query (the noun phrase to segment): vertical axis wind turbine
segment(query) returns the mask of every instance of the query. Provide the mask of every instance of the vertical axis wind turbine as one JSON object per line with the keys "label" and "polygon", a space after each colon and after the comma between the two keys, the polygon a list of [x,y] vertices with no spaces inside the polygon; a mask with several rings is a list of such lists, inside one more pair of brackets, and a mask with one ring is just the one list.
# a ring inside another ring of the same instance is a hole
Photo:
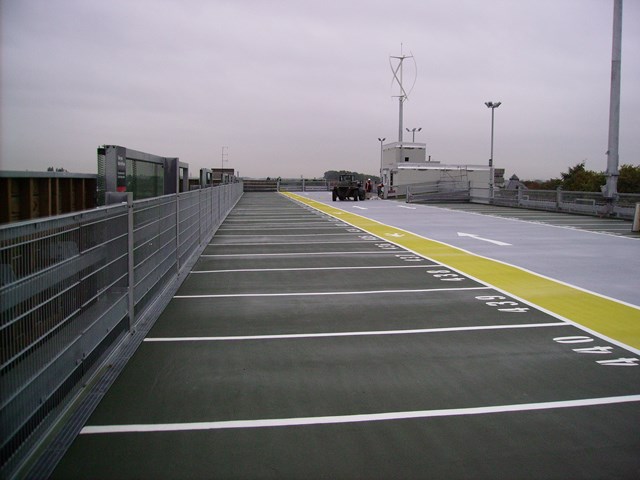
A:
{"label": "vertical axis wind turbine", "polygon": [[[399,88],[399,93],[398,97],[399,101],[399,118],[398,141],[401,145],[403,141],[403,102],[408,99],[409,93],[413,90],[417,77],[417,67],[413,55],[404,55],[402,51],[402,43],[401,46],[401,52],[400,56],[390,56],[389,59],[390,67],[394,76],[392,83],[397,81]],[[403,84],[403,61],[408,58],[413,59],[416,72],[413,83],[407,94]],[[398,60],[394,69],[393,60]]]}

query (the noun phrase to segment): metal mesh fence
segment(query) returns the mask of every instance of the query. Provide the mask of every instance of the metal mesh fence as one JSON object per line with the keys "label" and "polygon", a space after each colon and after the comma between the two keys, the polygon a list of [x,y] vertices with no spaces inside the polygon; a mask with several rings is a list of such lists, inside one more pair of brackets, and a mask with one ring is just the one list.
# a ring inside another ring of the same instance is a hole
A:
{"label": "metal mesh fence", "polygon": [[636,202],[640,201],[640,195],[632,194],[620,194],[610,202],[600,192],[583,192],[556,190],[529,190],[519,189],[517,190],[496,190],[492,202],[498,205],[581,214],[604,216],[612,215],[621,218],[632,219]]}
{"label": "metal mesh fence", "polygon": [[134,325],[169,285],[202,243],[208,240],[242,194],[242,184],[238,183],[97,209],[79,213],[0,227],[0,398],[1,478],[9,477],[88,377]]}

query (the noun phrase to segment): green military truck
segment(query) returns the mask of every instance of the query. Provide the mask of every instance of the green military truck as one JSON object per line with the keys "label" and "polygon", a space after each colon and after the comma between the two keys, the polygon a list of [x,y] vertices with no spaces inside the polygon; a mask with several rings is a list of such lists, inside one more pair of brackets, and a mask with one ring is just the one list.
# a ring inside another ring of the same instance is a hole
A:
{"label": "green military truck", "polygon": [[338,199],[342,201],[352,198],[354,201],[365,200],[365,192],[361,183],[356,179],[355,175],[349,174],[344,174],[339,176],[338,183],[333,187],[332,194],[332,200],[335,201]]}

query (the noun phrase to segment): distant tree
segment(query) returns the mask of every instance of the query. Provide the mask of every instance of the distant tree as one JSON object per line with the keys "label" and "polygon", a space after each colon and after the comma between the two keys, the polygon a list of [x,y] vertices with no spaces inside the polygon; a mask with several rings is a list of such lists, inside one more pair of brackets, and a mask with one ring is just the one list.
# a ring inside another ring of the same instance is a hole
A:
{"label": "distant tree", "polygon": [[564,173],[561,173],[562,178],[562,182],[561,186],[563,190],[572,191],[597,192],[601,191],[601,186],[605,184],[605,174],[602,172],[596,172],[585,169],[585,162],[581,162],[574,166],[569,168],[568,172]]}
{"label": "distant tree", "polygon": [[327,181],[336,181],[338,180],[340,175],[347,174],[351,174],[355,172],[351,172],[343,170],[338,171],[332,170],[331,170],[324,173],[324,179]]}
{"label": "distant tree", "polygon": [[542,188],[549,190],[555,190],[562,185],[562,180],[558,178],[553,178],[548,180],[547,180],[542,184]]}
{"label": "distant tree", "polygon": [[557,178],[553,178],[548,180],[526,180],[522,182],[527,188],[537,190],[554,190],[558,188],[562,184],[562,180]]}
{"label": "distant tree", "polygon": [[[527,188],[537,190],[554,190],[560,187],[564,190],[571,191],[577,191],[600,192],[602,187],[606,182],[606,173],[586,170],[584,161],[568,169],[567,173],[562,173],[560,178],[554,178],[545,181],[539,180],[525,180],[522,182]],[[619,169],[619,176],[617,186],[618,193],[640,193],[640,165],[623,164]]]}
{"label": "distant tree", "polygon": [[619,176],[617,186],[618,193],[640,193],[640,165],[635,166],[628,164],[624,164],[619,169]]}
{"label": "distant tree", "polygon": [[357,172],[342,170],[339,171],[331,170],[324,173],[324,178],[327,182],[331,182],[338,181],[340,175],[349,174],[355,175],[356,179],[364,183],[367,179],[371,179],[375,183],[379,182],[379,176],[369,175]]}

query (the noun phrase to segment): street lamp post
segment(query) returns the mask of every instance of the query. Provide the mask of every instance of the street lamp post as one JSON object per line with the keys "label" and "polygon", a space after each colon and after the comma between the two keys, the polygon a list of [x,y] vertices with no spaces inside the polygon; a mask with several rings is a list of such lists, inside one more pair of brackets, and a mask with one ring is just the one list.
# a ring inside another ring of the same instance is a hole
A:
{"label": "street lamp post", "polygon": [[493,197],[494,191],[494,180],[493,157],[494,133],[494,114],[495,108],[498,108],[501,104],[501,102],[485,102],[486,106],[491,109],[491,140],[490,153],[489,166],[490,172],[489,185],[489,189],[490,199],[494,198]]}
{"label": "street lamp post", "polygon": [[383,142],[387,139],[385,138],[378,138],[378,140],[380,143],[380,178],[382,178],[383,157]]}
{"label": "street lamp post", "polygon": [[412,141],[414,144],[415,142],[415,135],[416,131],[419,132],[422,130],[422,127],[418,127],[420,128],[414,128],[412,129],[406,128],[406,131],[413,134]]}

